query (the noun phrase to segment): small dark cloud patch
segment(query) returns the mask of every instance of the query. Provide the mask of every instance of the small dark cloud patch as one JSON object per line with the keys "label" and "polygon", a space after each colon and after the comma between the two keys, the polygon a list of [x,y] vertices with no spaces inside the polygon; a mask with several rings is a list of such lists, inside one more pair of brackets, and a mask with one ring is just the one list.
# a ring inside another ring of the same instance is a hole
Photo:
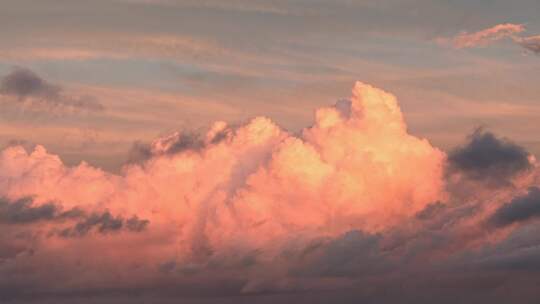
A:
{"label": "small dark cloud patch", "polygon": [[494,214],[490,217],[489,222],[492,226],[499,227],[503,227],[514,223],[521,222],[540,217],[540,188],[536,187],[531,187],[526,195],[514,198],[513,200],[497,209]]}
{"label": "small dark cloud patch", "polygon": [[168,154],[175,154],[187,150],[201,150],[204,146],[204,142],[199,134],[193,133],[184,133],[171,138],[165,143],[168,147],[165,152]]}
{"label": "small dark cloud patch", "polygon": [[28,69],[19,68],[14,70],[3,78],[0,84],[0,93],[4,95],[9,95],[14,96],[20,99],[24,99],[28,97],[40,97],[48,99],[55,99],[59,98],[61,89],[60,87],[49,83],[32,71]]}
{"label": "small dark cloud patch", "polygon": [[172,155],[186,151],[200,151],[209,145],[207,144],[217,144],[226,139],[230,133],[230,129],[228,128],[220,132],[217,132],[209,142],[206,142],[201,132],[192,131],[176,132],[166,137],[161,138],[157,141],[151,144],[140,141],[134,142],[128,154],[128,164],[138,163],[142,163],[155,156],[166,155]]}
{"label": "small dark cloud patch", "polygon": [[[119,215],[115,216],[108,211],[100,212],[95,212],[90,214],[78,208],[73,208],[68,210],[64,210],[56,204],[51,202],[39,205],[35,205],[32,198],[24,198],[12,201],[4,198],[0,198],[0,224],[15,225],[28,225],[43,222],[49,222],[62,225],[75,222],[74,226],[62,229],[58,234],[63,237],[79,237],[84,236],[94,230],[101,234],[105,234],[122,230],[133,232],[141,232],[145,230],[149,224],[149,220],[141,219],[135,215],[127,219]],[[56,234],[56,232],[51,233]]]}
{"label": "small dark cloud patch", "polygon": [[497,137],[492,133],[479,128],[469,136],[469,140],[466,145],[458,148],[450,153],[448,158],[451,170],[457,170],[466,173],[470,178],[480,180],[486,180],[495,183],[506,183],[507,179],[522,171],[531,169],[531,165],[528,158],[529,154],[524,148],[509,141]]}
{"label": "small dark cloud patch", "polygon": [[89,216],[85,221],[79,222],[76,226],[77,231],[81,234],[85,234],[93,227],[97,227],[100,233],[105,233],[120,230],[123,226],[123,219],[120,217],[114,217],[111,213],[107,211],[100,215],[98,214],[93,214]]}
{"label": "small dark cloud patch", "polygon": [[42,221],[49,221],[77,216],[77,212],[73,211],[61,212],[58,206],[53,203],[48,203],[37,206],[34,206],[32,198],[24,198],[11,202],[5,199],[0,199],[0,222],[8,224],[27,224]]}
{"label": "small dark cloud patch", "polygon": [[128,163],[141,163],[157,155],[171,155],[188,150],[200,151],[205,145],[205,143],[200,134],[192,132],[187,132],[183,133],[177,132],[169,136],[162,138],[157,142],[150,144],[139,141],[136,141],[131,148],[128,155]]}
{"label": "small dark cloud patch", "polygon": [[139,219],[136,215],[126,220],[121,216],[114,216],[108,211],[101,213],[93,213],[84,217],[84,219],[78,222],[74,226],[62,230],[59,234],[62,237],[82,237],[93,231],[102,234],[106,234],[126,230],[132,232],[140,232],[146,229],[149,223],[149,220]]}
{"label": "small dark cloud patch", "polygon": [[44,203],[46,204],[35,205],[33,199],[29,197],[11,201],[5,198],[0,198],[0,223],[9,224],[29,224],[46,221],[53,221],[60,222],[85,217],[85,212],[77,208],[73,208],[65,211],[58,205],[52,202]]}
{"label": "small dark cloud patch", "polygon": [[140,219],[136,216],[132,216],[132,217],[126,220],[126,228],[131,231],[136,232],[140,232],[144,230],[145,230],[149,223],[149,220],[141,219]]}
{"label": "small dark cloud patch", "polygon": [[95,97],[87,95],[76,97],[67,95],[62,87],[51,83],[41,77],[31,70],[24,68],[16,68],[0,80],[0,95],[11,97],[20,102],[24,102],[29,101],[49,106],[53,108],[58,107],[68,107],[76,109],[83,109],[91,111],[103,111],[105,108]]}
{"label": "small dark cloud patch", "polygon": [[415,217],[421,220],[425,220],[430,219],[441,213],[441,211],[445,209],[445,205],[442,203],[437,201],[437,202],[429,204],[423,209],[416,213]]}
{"label": "small dark cloud patch", "polygon": [[127,163],[130,164],[137,163],[141,163],[151,158],[152,157],[152,153],[150,144],[142,142],[143,141],[135,141],[131,147],[128,153],[128,158]]}
{"label": "small dark cloud patch", "polygon": [[519,45],[525,49],[526,50],[535,54],[540,55],[540,36],[532,36],[534,37],[530,37],[522,38],[517,41]]}

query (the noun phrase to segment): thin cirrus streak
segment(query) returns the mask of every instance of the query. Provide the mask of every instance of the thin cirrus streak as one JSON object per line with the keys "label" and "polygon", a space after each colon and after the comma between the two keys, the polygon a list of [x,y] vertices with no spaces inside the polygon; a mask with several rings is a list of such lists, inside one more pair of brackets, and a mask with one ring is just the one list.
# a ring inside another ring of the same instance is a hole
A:
{"label": "thin cirrus streak", "polygon": [[[83,163],[75,167],[66,167],[59,158],[39,146],[31,153],[17,146],[7,148],[0,153],[0,222],[5,231],[0,240],[0,299],[15,299],[31,294],[74,296],[94,293],[101,297],[106,289],[128,296],[136,290],[154,292],[154,296],[181,297],[212,293],[218,296],[274,292],[353,289],[366,297],[372,293],[365,285],[392,286],[406,282],[404,289],[432,282],[430,273],[439,269],[438,282],[466,279],[491,269],[507,265],[491,258],[499,253],[490,244],[505,246],[508,236],[523,223],[536,219],[539,181],[536,160],[521,147],[481,129],[473,133],[466,144],[447,155],[424,140],[409,134],[395,97],[384,91],[357,81],[351,98],[317,110],[314,125],[296,136],[280,128],[267,118],[259,117],[242,126],[234,128],[217,121],[204,136],[185,138],[182,132],[158,139],[148,146],[139,147],[143,156],[125,167],[121,175],[111,174]],[[535,210],[534,214],[522,216],[523,208]],[[475,268],[476,273],[461,270]]]}
{"label": "thin cirrus streak", "polygon": [[463,32],[451,38],[440,38],[437,40],[440,44],[449,45],[458,49],[485,46],[502,39],[514,36],[525,31],[524,25],[520,24],[504,23],[506,24],[498,24],[492,27],[472,33],[467,32]]}

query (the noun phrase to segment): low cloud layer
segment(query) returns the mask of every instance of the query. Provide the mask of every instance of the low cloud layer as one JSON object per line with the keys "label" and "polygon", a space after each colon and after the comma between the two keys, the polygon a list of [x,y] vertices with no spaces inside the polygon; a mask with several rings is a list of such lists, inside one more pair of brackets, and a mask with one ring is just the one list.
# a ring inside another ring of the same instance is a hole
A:
{"label": "low cloud layer", "polygon": [[42,104],[50,108],[64,107],[94,111],[100,111],[104,110],[104,106],[95,98],[91,96],[69,96],[62,87],[50,83],[29,69],[21,68],[17,68],[3,77],[0,81],[0,95],[12,102],[16,102],[20,103],[27,102],[38,104]]}
{"label": "low cloud layer", "polygon": [[130,302],[136,298],[166,303],[181,301],[198,303],[283,302],[315,303],[333,301],[343,303],[373,302],[450,303],[456,296],[503,304],[509,299],[504,290],[519,288],[523,303],[533,302],[539,294],[534,284],[521,281],[525,275],[531,280],[540,279],[540,272],[514,267],[512,275],[506,270],[516,264],[540,265],[538,257],[522,249],[540,245],[540,238],[525,229],[540,230],[536,220],[540,179],[535,158],[519,146],[482,129],[473,133],[464,145],[447,154],[409,133],[395,96],[382,90],[358,81],[350,98],[316,111],[314,124],[295,136],[260,116],[241,126],[232,127],[217,121],[204,136],[174,133],[134,149],[142,156],[124,166],[122,175],[111,174],[83,163],[74,167],[65,166],[59,157],[38,146],[29,154],[23,147],[11,146],[0,152],[0,213],[0,224],[5,232],[0,238],[0,300],[23,302],[31,297],[68,302],[101,301]]}

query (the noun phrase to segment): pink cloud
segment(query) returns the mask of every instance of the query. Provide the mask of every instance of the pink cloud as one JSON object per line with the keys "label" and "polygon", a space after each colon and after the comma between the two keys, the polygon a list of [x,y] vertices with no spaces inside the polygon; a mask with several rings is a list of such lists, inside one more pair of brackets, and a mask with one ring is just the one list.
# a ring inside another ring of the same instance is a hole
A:
{"label": "pink cloud", "polygon": [[452,46],[457,49],[479,47],[485,46],[502,39],[514,36],[525,31],[524,25],[520,24],[504,23],[506,24],[499,24],[489,28],[471,33],[467,32],[463,32],[454,37],[448,38],[440,38],[437,40],[440,44]]}
{"label": "pink cloud", "polygon": [[[173,286],[187,293],[192,285],[219,290],[220,282],[236,282],[234,293],[280,292],[299,290],[320,290],[388,283],[409,270],[422,271],[434,262],[450,271],[457,258],[446,258],[482,248],[492,242],[502,242],[519,223],[497,228],[484,224],[504,204],[527,194],[528,188],[540,185],[536,160],[520,148],[488,134],[480,133],[450,158],[427,141],[409,134],[396,97],[380,89],[357,81],[350,98],[316,111],[314,125],[296,136],[284,130],[265,117],[257,117],[238,128],[217,121],[204,136],[193,138],[179,132],[157,139],[149,145],[144,162],[127,165],[118,176],[83,163],[69,168],[55,155],[38,146],[31,153],[16,145],[0,152],[0,222],[6,228],[0,243],[6,250],[5,262],[0,262],[0,286],[29,286],[20,293],[42,290],[66,291],[115,289],[126,290],[142,286],[159,289]],[[488,183],[485,174],[499,174],[505,183]]]}

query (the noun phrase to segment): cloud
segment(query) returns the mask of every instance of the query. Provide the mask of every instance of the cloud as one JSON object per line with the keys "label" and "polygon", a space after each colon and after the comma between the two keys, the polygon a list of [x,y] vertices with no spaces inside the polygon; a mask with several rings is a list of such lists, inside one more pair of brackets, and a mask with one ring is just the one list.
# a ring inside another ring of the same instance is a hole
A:
{"label": "cloud", "polygon": [[459,170],[463,172],[473,179],[484,180],[488,180],[496,182],[503,182],[517,174],[532,168],[533,158],[524,148],[504,139],[497,138],[493,133],[484,130],[480,128],[474,131],[469,137],[468,143],[464,146],[458,148],[451,152],[448,157],[449,163],[452,169]]}
{"label": "cloud", "polygon": [[8,223],[26,223],[33,222],[41,220],[52,220],[56,215],[58,211],[56,206],[51,203],[44,204],[40,206],[35,207],[31,206],[32,202],[30,199],[20,199],[12,203],[9,203],[5,201],[0,201],[0,221]]}
{"label": "cloud", "polygon": [[36,205],[33,199],[27,197],[12,201],[5,199],[0,199],[0,223],[11,224],[31,224],[42,221],[54,221],[63,220],[80,217],[84,214],[81,210],[75,209],[64,211],[57,204],[50,202]]}
{"label": "cloud", "polygon": [[33,96],[35,97],[52,98],[59,98],[60,87],[49,84],[33,72],[27,69],[16,69],[2,79],[0,86],[0,93],[7,95],[12,95],[22,99]]}
{"label": "cloud", "polygon": [[14,98],[18,102],[22,102],[30,100],[39,103],[48,105],[50,107],[66,107],[78,109],[83,109],[91,111],[100,111],[104,110],[104,106],[92,96],[82,96],[76,97],[67,95],[61,86],[54,85],[45,80],[29,69],[21,68],[17,68],[3,77],[0,83],[0,95]]}
{"label": "cloud", "polygon": [[452,38],[439,38],[437,41],[442,44],[451,46],[458,49],[467,48],[486,46],[504,38],[512,37],[526,30],[523,24],[518,24],[506,23],[504,24],[499,24],[489,28],[471,33],[467,32],[463,32]]}
{"label": "cloud", "polygon": [[391,269],[393,265],[382,247],[383,236],[375,234],[367,234],[361,231],[352,230],[328,242],[303,253],[305,257],[311,255],[310,259],[304,258],[304,262],[308,263],[294,269],[295,274],[302,276],[331,277],[351,277],[368,276],[372,274],[382,274]]}
{"label": "cloud", "polygon": [[510,202],[498,208],[490,219],[490,223],[498,227],[506,226],[511,224],[528,220],[539,217],[540,215],[540,188],[536,187],[531,187],[526,195],[516,197]]}
{"label": "cloud", "polygon": [[458,49],[485,47],[505,38],[511,38],[512,41],[527,51],[536,54],[540,54],[540,36],[522,37],[518,35],[526,31],[524,24],[517,24],[507,23],[505,24],[499,24],[487,29],[472,33],[463,32],[452,38],[437,38],[435,41],[441,45],[448,46]]}
{"label": "cloud", "polygon": [[209,145],[216,144],[232,135],[233,129],[224,122],[216,122],[204,137],[200,132],[175,132],[169,135],[157,139],[149,144],[138,141],[134,142],[129,152],[128,164],[140,163],[155,157],[165,155],[172,155],[187,151],[199,152]]}
{"label": "cloud", "polygon": [[520,38],[516,38],[515,41],[522,47],[526,50],[531,52],[535,54],[540,54],[540,35],[536,36],[526,37]]}
{"label": "cloud", "polygon": [[149,224],[149,220],[139,218],[138,216],[134,215],[127,219],[120,215],[114,216],[108,211],[90,213],[77,207],[64,211],[60,205],[51,202],[36,204],[32,198],[23,198],[12,201],[5,199],[0,199],[0,224],[15,225],[25,225],[38,224],[41,222],[51,222],[62,226],[63,222],[77,221],[73,227],[64,228],[60,231],[59,235],[63,237],[79,237],[87,235],[90,231],[94,230],[103,234],[124,230],[132,232],[141,232],[145,230]]}
{"label": "cloud", "polygon": [[125,221],[126,228],[130,231],[136,232],[140,232],[144,230],[148,225],[150,220],[140,219],[135,215]]}
{"label": "cloud", "polygon": [[79,237],[87,235],[92,229],[102,234],[105,234],[120,231],[123,229],[133,232],[140,232],[144,230],[150,222],[147,220],[141,220],[136,215],[126,220],[120,216],[114,216],[108,211],[101,213],[93,213],[87,216],[81,221],[79,221],[74,227],[66,228],[58,234],[63,237]]}
{"label": "cloud", "polygon": [[[0,210],[3,217],[0,249],[0,290],[10,290],[10,300],[20,300],[30,296],[49,297],[51,301],[87,295],[98,301],[117,296],[129,302],[135,289],[138,295],[158,301],[236,299],[241,295],[252,302],[263,301],[264,296],[290,297],[294,294],[345,294],[352,299],[378,299],[383,293],[378,288],[416,294],[420,285],[434,299],[445,299],[435,284],[450,284],[456,293],[470,293],[470,282],[477,282],[480,295],[491,295],[492,274],[488,280],[486,260],[498,262],[493,244],[503,244],[509,233],[523,225],[507,225],[517,221],[529,226],[536,215],[534,208],[516,207],[519,212],[500,211],[518,203],[528,188],[538,187],[539,175],[535,163],[523,148],[483,130],[476,131],[465,145],[447,155],[425,140],[409,134],[396,98],[392,94],[357,81],[350,98],[316,110],[314,124],[295,136],[264,117],[257,117],[242,125],[232,127],[223,122],[214,123],[206,133],[177,132],[157,139],[143,148],[143,159],[127,164],[117,176],[84,163],[69,167],[39,144],[30,152],[19,146],[9,146],[0,152],[0,194],[7,202]],[[503,218],[496,221],[505,230],[482,225],[493,217]],[[494,188],[480,181],[485,179],[511,186]],[[504,254],[516,254],[517,248],[502,249]],[[68,217],[65,213],[72,210],[81,211]],[[537,240],[527,237],[530,244],[538,244]]]}

